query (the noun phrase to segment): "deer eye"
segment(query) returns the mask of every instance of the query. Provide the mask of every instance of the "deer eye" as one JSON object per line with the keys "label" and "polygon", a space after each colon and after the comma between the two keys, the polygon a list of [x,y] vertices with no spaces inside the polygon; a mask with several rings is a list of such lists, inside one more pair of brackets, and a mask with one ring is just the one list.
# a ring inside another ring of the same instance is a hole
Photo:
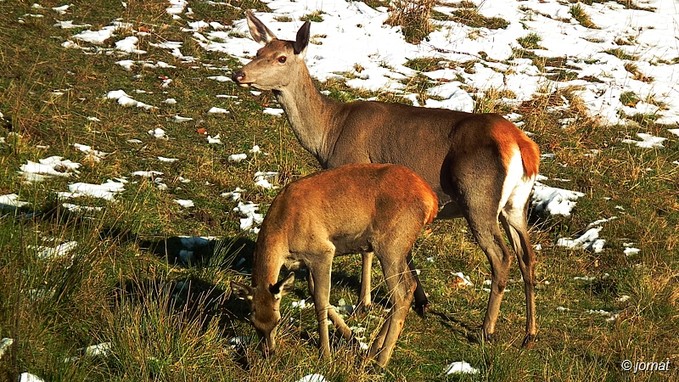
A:
{"label": "deer eye", "polygon": [[281,56],[277,58],[278,62],[282,64],[286,62],[287,58],[286,56]]}

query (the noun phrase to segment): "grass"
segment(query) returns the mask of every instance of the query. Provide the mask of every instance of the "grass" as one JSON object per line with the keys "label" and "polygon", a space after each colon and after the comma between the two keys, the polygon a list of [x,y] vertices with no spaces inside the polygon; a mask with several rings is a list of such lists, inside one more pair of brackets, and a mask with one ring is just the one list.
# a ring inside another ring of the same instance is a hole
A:
{"label": "grass", "polygon": [[579,23],[584,27],[592,29],[599,29],[596,25],[591,19],[583,7],[578,2],[578,4],[571,6],[569,12],[572,17]]}
{"label": "grass", "polygon": [[476,27],[494,29],[504,29],[509,26],[509,22],[499,17],[486,17],[479,13],[477,9],[473,8],[462,8],[454,11],[450,19],[457,22],[464,24],[471,27]]}
{"label": "grass", "polygon": [[518,39],[517,40],[518,43],[525,49],[541,49],[540,45],[539,44],[542,38],[539,34],[532,32],[525,36]]}
{"label": "grass", "polygon": [[389,17],[385,23],[391,25],[400,25],[406,41],[416,44],[425,39],[433,29],[430,19],[432,11],[435,1],[431,0],[397,0],[389,2]]}
{"label": "grass", "polygon": [[[0,210],[0,337],[16,340],[0,358],[0,380],[14,380],[26,370],[48,381],[295,381],[312,372],[334,381],[503,380],[651,381],[676,379],[679,290],[677,280],[679,236],[677,141],[669,139],[663,149],[640,149],[620,141],[641,132],[669,138],[666,126],[655,124],[652,116],[639,116],[642,125],[603,126],[587,115],[575,88],[561,89],[522,103],[501,101],[513,96],[491,88],[477,102],[478,111],[517,112],[543,152],[556,154],[543,160],[540,172],[551,179],[568,179],[562,187],[583,192],[572,217],[531,218],[532,242],[542,245],[537,270],[539,342],[532,351],[521,350],[524,306],[519,273],[514,266],[498,325],[498,339],[493,345],[477,341],[488,295],[482,285],[490,276],[487,262],[462,220],[434,222],[431,235],[421,237],[413,252],[432,306],[425,320],[411,313],[387,371],[375,370],[355,349],[337,340],[332,363],[317,359],[316,323],[312,309],[295,310],[290,303],[309,296],[301,277],[291,295],[284,299],[280,355],[266,361],[257,350],[256,335],[246,321],[245,305],[230,295],[229,280],[247,281],[248,261],[256,235],[241,233],[234,203],[220,194],[242,187],[245,199],[260,203],[264,211],[277,192],[258,189],[251,184],[256,170],[279,170],[278,185],[319,170],[315,159],[302,149],[283,118],[262,114],[262,107],[273,104],[270,93],[260,95],[206,78],[221,73],[216,67],[238,68],[236,59],[203,50],[165,13],[166,1],[128,2],[101,1],[74,5],[73,18],[100,28],[119,18],[150,30],[139,46],[150,52],[139,59],[167,62],[177,68],[156,69],[137,66],[126,72],[102,47],[95,55],[59,46],[76,31],[55,28],[51,9],[42,19],[22,15],[39,12],[26,3],[0,5],[0,110],[9,122],[0,125],[0,195],[15,193],[30,204],[18,210]],[[115,203],[76,199],[77,204],[102,206],[102,211],[67,212],[54,196],[75,181],[98,183],[121,176],[129,181]],[[24,184],[18,171],[22,164],[56,154],[83,164],[78,177],[49,179],[41,183]],[[601,254],[555,247],[557,238],[578,236],[591,221],[613,216],[618,218],[604,225],[600,235],[608,240]],[[352,256],[336,259],[332,302],[355,301],[360,259]],[[189,266],[173,262],[179,254],[170,246],[181,235],[218,237],[218,248]],[[154,112],[122,107],[103,95],[122,88],[136,99],[158,106],[170,96],[179,102]],[[319,85],[341,101],[373,97],[389,101],[402,101],[394,94],[358,92],[335,80]],[[378,306],[367,314],[349,318],[349,324],[367,328],[367,334],[380,323],[384,287],[375,266],[374,283]],[[231,6],[200,5],[194,7],[195,18],[227,23],[243,14]],[[621,371],[620,362],[670,360],[671,371],[632,374]],[[450,362],[464,360],[481,370],[478,376],[443,377],[443,368]],[[183,41],[183,52],[202,64],[184,63],[148,42]],[[40,246],[47,247],[74,240],[78,244],[66,257],[42,259]],[[161,191],[154,182],[130,176],[136,170],[160,170],[169,189]],[[102,162],[86,161],[86,154],[72,148],[76,142],[110,153]],[[249,156],[243,163],[228,162],[228,155],[249,150],[255,143],[270,155]],[[454,287],[450,274],[460,270],[471,278],[474,287]],[[109,355],[87,356],[83,349],[101,343],[111,343]],[[443,64],[434,59],[410,62],[415,70],[433,70]],[[221,135],[224,145],[208,145],[198,129]],[[156,140],[145,132],[161,126],[172,139]],[[587,311],[601,309],[620,314],[614,322]],[[186,210],[173,201],[191,198],[197,206]],[[430,85],[421,77],[409,84],[424,91]],[[213,115],[206,112],[212,106],[226,108],[230,114]],[[642,250],[627,257],[623,252],[626,242]],[[159,75],[174,79],[169,88],[162,88]],[[185,123],[173,122],[174,114],[195,118]],[[157,156],[179,158],[174,164],[157,161]],[[248,8],[265,9],[259,2],[248,2]],[[558,122],[565,117],[576,120],[564,127]],[[637,102],[633,93],[625,95],[630,103]],[[133,137],[142,140],[142,145],[127,142]],[[583,276],[594,277],[589,281],[574,279]],[[237,101],[216,95],[238,96]],[[46,1],[44,7],[62,5]]]}

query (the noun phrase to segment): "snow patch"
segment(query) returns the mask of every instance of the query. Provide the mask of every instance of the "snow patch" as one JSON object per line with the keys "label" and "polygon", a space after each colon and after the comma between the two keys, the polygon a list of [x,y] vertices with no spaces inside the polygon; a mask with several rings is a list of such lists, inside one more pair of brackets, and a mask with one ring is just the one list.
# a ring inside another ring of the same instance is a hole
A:
{"label": "snow patch", "polygon": [[583,249],[592,251],[595,253],[601,252],[605,243],[605,239],[599,239],[599,233],[603,227],[595,227],[588,230],[582,235],[579,237],[574,239],[568,238],[558,238],[556,245],[568,248],[569,249]]}
{"label": "snow patch", "polygon": [[658,137],[645,133],[638,133],[636,134],[641,140],[627,139],[622,140],[623,143],[634,144],[638,147],[645,148],[664,148],[663,143],[667,138]]}
{"label": "snow patch", "polygon": [[550,215],[557,215],[570,216],[572,209],[575,207],[577,199],[584,196],[584,194],[580,192],[567,190],[565,189],[548,186],[537,181],[534,186],[531,201],[533,208],[540,213],[546,213]]}
{"label": "snow patch", "polygon": [[468,363],[464,361],[456,361],[458,362],[453,362],[448,365],[445,369],[444,374],[446,375],[459,374],[478,374],[479,370],[473,367]]}

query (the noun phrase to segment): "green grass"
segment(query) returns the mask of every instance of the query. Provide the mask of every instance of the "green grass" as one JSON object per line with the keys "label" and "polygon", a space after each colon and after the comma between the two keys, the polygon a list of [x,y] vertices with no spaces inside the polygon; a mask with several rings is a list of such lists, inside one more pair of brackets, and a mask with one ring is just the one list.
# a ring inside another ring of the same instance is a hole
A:
{"label": "green grass", "polygon": [[518,43],[525,49],[541,49],[540,45],[539,44],[541,40],[542,39],[540,35],[535,33],[529,33],[529,34],[525,36],[518,39],[517,40]]}
{"label": "green grass", "polygon": [[[642,125],[602,126],[586,115],[575,89],[566,89],[519,104],[501,102],[513,96],[490,88],[477,102],[478,111],[518,112],[543,152],[557,155],[542,162],[542,175],[571,180],[562,187],[584,192],[571,217],[534,218],[531,227],[532,240],[543,247],[538,253],[537,301],[539,340],[533,350],[522,350],[524,305],[519,272],[514,266],[499,321],[496,343],[478,342],[487,296],[482,283],[491,277],[487,261],[462,220],[434,222],[431,235],[419,239],[414,252],[432,306],[426,319],[410,314],[388,369],[376,370],[358,351],[337,339],[332,362],[318,360],[316,325],[313,309],[296,310],[290,302],[308,297],[305,281],[299,278],[291,295],[284,299],[279,355],[267,361],[257,350],[256,335],[246,321],[245,304],[229,295],[230,280],[248,281],[237,261],[251,254],[255,235],[240,233],[233,202],[219,195],[239,187],[245,188],[244,198],[267,206],[276,193],[252,186],[256,170],[279,170],[278,185],[319,170],[316,160],[302,149],[283,118],[265,115],[260,110],[274,101],[268,92],[255,96],[229,82],[221,83],[206,78],[223,72],[200,65],[183,63],[148,42],[184,41],[183,53],[215,67],[238,68],[236,59],[203,50],[165,13],[166,1],[134,2],[101,1],[75,4],[72,19],[101,28],[117,18],[152,30],[140,43],[144,59],[171,63],[176,69],[134,68],[130,73],[114,63],[118,59],[103,53],[90,55],[59,45],[76,31],[55,29],[53,17],[17,19],[32,11],[30,2],[0,5],[0,110],[11,123],[0,127],[0,195],[15,193],[30,204],[19,211],[0,210],[0,337],[16,340],[0,359],[0,380],[14,380],[26,370],[48,381],[295,381],[309,373],[321,373],[330,381],[424,381],[452,380],[525,381],[671,380],[677,377],[676,333],[679,329],[678,247],[679,206],[677,202],[679,146],[676,139],[666,141],[663,150],[640,149],[620,141],[641,132],[670,138],[666,126],[656,125],[651,116],[638,116]],[[74,181],[97,183],[120,176],[130,181],[114,203],[78,199],[76,203],[105,207],[100,212],[68,213],[54,197]],[[170,263],[161,248],[156,255],[148,245],[181,235],[216,236],[222,245],[215,256],[188,267]],[[83,164],[78,177],[26,184],[17,172],[22,163],[57,154]],[[600,233],[608,242],[600,254],[554,246],[558,237],[577,236],[592,221],[617,215]],[[336,277],[331,302],[355,301],[360,259],[350,256],[335,260]],[[349,324],[373,329],[379,325],[384,288],[377,265],[373,270],[377,308],[349,319]],[[374,97],[400,102],[398,95],[354,91],[338,80],[319,85],[339,100]],[[243,15],[232,7],[195,3],[196,18],[226,23]],[[620,369],[621,360],[672,362],[670,372],[628,374]],[[134,98],[161,107],[154,112],[122,107],[104,97],[109,90],[123,89]],[[79,244],[65,258],[41,260],[38,247],[74,240]],[[442,376],[446,364],[463,360],[480,369],[479,376]],[[162,171],[168,191],[129,174],[138,170]],[[92,162],[71,144],[87,144],[111,154],[100,162]],[[227,155],[248,150],[256,143],[267,153],[232,164]],[[86,356],[81,349],[110,341],[110,355]],[[471,277],[474,287],[458,288],[451,281],[451,273],[460,271]],[[432,70],[442,65],[434,59],[409,63],[416,70]],[[198,129],[221,135],[224,145],[208,145]],[[152,139],[145,131],[162,126],[172,140]],[[615,323],[586,311],[601,309],[620,314]],[[430,84],[421,77],[408,84],[424,92]],[[192,199],[197,207],[184,209],[172,199]],[[642,250],[628,257],[623,253],[625,242]],[[231,111],[225,115],[206,114],[212,105]],[[172,122],[174,114],[195,118],[185,123]],[[174,79],[169,88],[161,88],[160,75]],[[156,156],[179,158],[177,163],[160,163]],[[163,107],[162,100],[176,97],[178,104]],[[245,347],[231,346],[235,336],[242,337]],[[560,118],[575,118],[574,122],[562,128]],[[254,0],[246,8],[266,9]],[[595,277],[592,281],[574,280],[581,275]],[[238,95],[239,102],[216,95]],[[554,108],[567,99],[569,109]],[[142,139],[142,144],[127,143],[130,138]],[[44,7],[62,4],[46,1]]]}

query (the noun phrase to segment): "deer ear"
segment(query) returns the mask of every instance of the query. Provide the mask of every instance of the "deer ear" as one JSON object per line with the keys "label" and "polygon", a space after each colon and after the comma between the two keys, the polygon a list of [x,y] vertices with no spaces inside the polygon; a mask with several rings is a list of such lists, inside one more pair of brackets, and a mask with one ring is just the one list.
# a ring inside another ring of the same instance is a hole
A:
{"label": "deer ear", "polygon": [[260,20],[256,17],[252,11],[248,10],[246,12],[246,17],[249,29],[253,40],[259,43],[264,44],[277,39],[274,33]]}
{"label": "deer ear", "polygon": [[275,284],[270,285],[269,289],[272,294],[276,300],[281,299],[283,292],[285,292],[293,285],[295,277],[294,272],[290,272],[286,277]]}
{"label": "deer ear", "polygon": [[308,45],[310,38],[310,23],[308,19],[298,31],[296,36],[296,40],[293,44],[294,52],[297,56],[304,51]]}
{"label": "deer ear", "polygon": [[254,288],[250,286],[246,285],[233,281],[231,281],[231,285],[232,293],[235,293],[239,298],[244,299],[250,301],[253,299],[254,292]]}

